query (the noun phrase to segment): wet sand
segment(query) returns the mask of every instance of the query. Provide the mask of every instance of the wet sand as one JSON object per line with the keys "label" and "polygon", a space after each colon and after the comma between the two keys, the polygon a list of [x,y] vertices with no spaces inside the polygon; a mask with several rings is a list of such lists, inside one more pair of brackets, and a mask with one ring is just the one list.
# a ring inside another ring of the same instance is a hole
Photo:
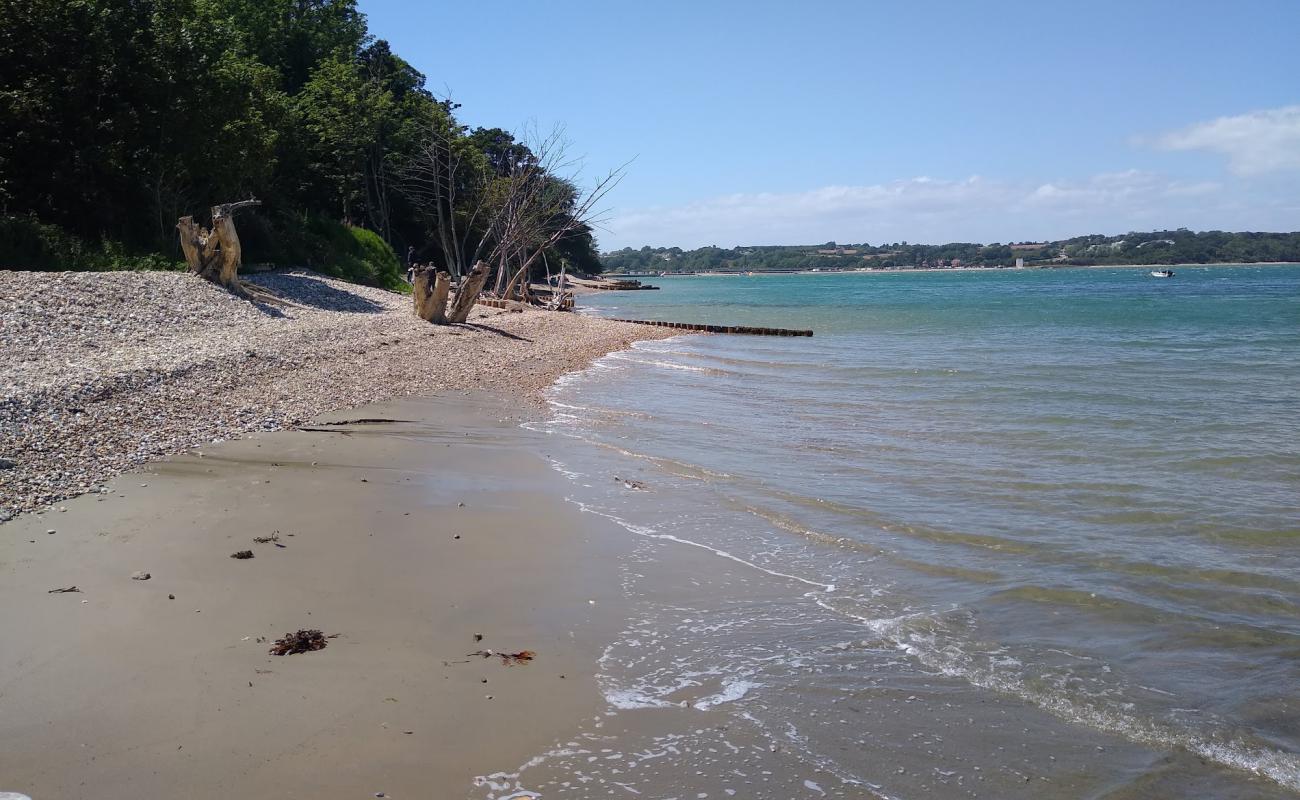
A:
{"label": "wet sand", "polygon": [[[519,428],[507,405],[484,395],[378,404],[324,418],[386,417],[410,422],[339,427],[336,432],[279,431],[206,447],[119,477],[105,494],[79,496],[45,513],[24,515],[0,527],[0,789],[37,798],[242,797],[462,797],[474,792],[474,777],[523,762],[605,707],[592,675],[602,648],[623,622],[617,570],[609,568],[631,544],[608,523],[564,503],[565,481],[545,463],[546,437]],[[302,627],[339,635],[321,651],[281,657],[267,654],[273,639]],[[533,663],[515,666],[466,655],[481,648],[536,651]],[[280,545],[252,542],[278,532]],[[256,555],[249,561],[229,557],[247,548]],[[47,592],[76,585],[77,593]]]}

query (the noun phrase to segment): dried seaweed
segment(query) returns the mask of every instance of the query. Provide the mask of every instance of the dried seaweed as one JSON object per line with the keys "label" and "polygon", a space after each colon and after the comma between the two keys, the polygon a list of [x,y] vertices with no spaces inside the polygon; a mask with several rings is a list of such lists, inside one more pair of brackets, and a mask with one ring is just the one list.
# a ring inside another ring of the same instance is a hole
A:
{"label": "dried seaweed", "polygon": [[286,633],[284,637],[277,640],[269,651],[271,655],[280,656],[310,652],[320,650],[326,647],[328,639],[335,638],[340,634],[324,635],[321,630],[305,629],[292,633]]}
{"label": "dried seaweed", "polygon": [[480,650],[466,655],[472,657],[476,656],[484,658],[499,657],[505,666],[510,666],[527,663],[533,660],[536,654],[532,651],[528,650],[524,650],[513,653],[497,652],[490,650]]}
{"label": "dried seaweed", "polygon": [[250,550],[244,550],[231,554],[231,558],[238,559],[249,559],[254,558],[254,553]]}

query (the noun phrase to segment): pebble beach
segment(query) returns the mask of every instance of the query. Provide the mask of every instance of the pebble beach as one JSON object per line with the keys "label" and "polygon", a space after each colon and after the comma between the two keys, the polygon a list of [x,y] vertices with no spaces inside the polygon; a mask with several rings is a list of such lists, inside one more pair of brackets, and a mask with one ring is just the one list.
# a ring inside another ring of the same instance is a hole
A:
{"label": "pebble beach", "polygon": [[527,406],[559,376],[638,339],[667,338],[672,331],[563,313],[478,307],[466,325],[436,327],[415,318],[407,295],[347,283],[304,270],[255,274],[248,279],[286,301],[284,307],[253,304],[187,273],[96,273],[0,272],[0,493],[0,521],[101,487],[107,479],[149,461],[248,433],[290,428],[326,412],[385,399],[461,390],[505,391]]}

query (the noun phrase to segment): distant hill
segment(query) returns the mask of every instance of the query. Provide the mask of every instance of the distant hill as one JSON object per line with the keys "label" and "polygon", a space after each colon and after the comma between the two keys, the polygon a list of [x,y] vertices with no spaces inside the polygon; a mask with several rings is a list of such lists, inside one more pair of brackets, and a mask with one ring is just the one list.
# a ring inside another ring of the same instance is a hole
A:
{"label": "distant hill", "polygon": [[900,242],[877,245],[828,243],[818,245],[752,246],[730,248],[706,247],[685,251],[680,248],[627,248],[602,254],[601,259],[608,272],[666,272],[840,270],[900,268],[950,268],[960,266],[1014,266],[1019,257],[1028,266],[1127,264],[1235,263],[1300,261],[1300,232],[1284,233],[1198,231],[1180,229],[1109,236],[1097,234],[1056,241],[979,244],[974,242],[927,245]]}

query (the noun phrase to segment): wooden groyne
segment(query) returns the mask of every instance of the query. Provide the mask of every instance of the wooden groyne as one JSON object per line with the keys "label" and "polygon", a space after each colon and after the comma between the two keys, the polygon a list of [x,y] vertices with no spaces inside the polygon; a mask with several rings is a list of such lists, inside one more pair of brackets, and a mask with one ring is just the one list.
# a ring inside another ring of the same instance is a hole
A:
{"label": "wooden groyne", "polygon": [[[811,330],[799,330],[763,327],[737,326],[725,326],[675,322],[601,317],[613,321],[679,329],[688,331],[743,335],[798,337],[812,337],[815,333]],[[510,310],[522,310],[528,306],[518,301],[479,297],[475,300],[477,305]],[[572,300],[570,296],[566,308],[572,309]]]}
{"label": "wooden groyne", "polygon": [[800,330],[760,327],[740,326],[724,326],[676,322],[614,318],[613,321],[632,323],[692,331],[727,334],[798,337],[812,337],[815,333],[811,330]]}

